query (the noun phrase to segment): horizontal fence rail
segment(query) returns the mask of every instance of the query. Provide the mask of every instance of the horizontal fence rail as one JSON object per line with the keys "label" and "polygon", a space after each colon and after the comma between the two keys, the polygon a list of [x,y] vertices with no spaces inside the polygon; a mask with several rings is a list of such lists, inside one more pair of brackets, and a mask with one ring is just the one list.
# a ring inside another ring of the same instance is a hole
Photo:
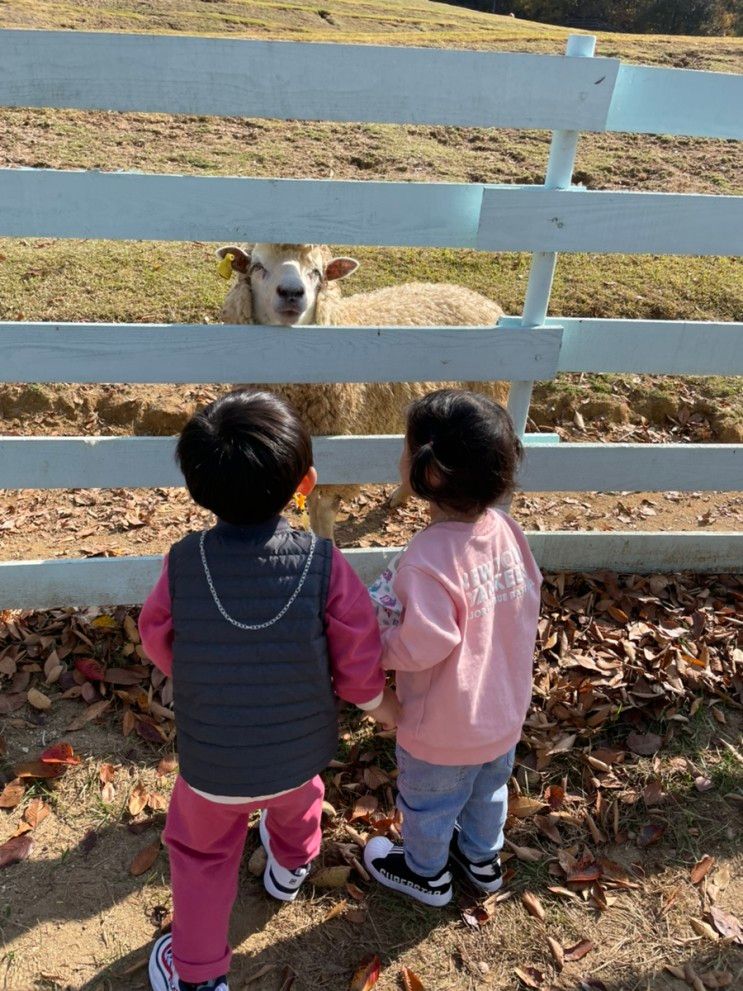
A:
{"label": "horizontal fence rail", "polygon": [[0,346],[3,354],[2,379],[15,382],[160,382],[175,383],[208,382],[236,383],[255,382],[367,382],[476,379],[485,373],[504,379],[523,378],[552,379],[557,369],[561,332],[557,327],[540,329],[523,336],[502,328],[264,327],[253,325],[169,325],[0,322]]}
{"label": "horizontal fence rail", "polygon": [[[560,326],[563,330],[558,366],[559,372],[632,373],[675,375],[743,375],[743,323],[723,323],[687,321],[656,321],[556,317],[545,319],[546,326]],[[509,326],[508,319],[500,321],[499,326]]]}
{"label": "horizontal fence rail", "polygon": [[68,32],[2,31],[0,35],[0,105],[138,111],[294,119],[550,129],[556,127],[603,131],[620,62],[599,57],[588,64],[561,56],[368,46]]}
{"label": "horizontal fence rail", "polygon": [[502,380],[547,380],[558,372],[743,375],[743,323],[720,323],[555,317],[527,334],[514,334],[521,318],[503,317],[496,328],[342,327],[263,327],[255,325],[107,324],[0,322],[0,347],[3,353],[2,379],[11,382],[68,382],[185,383],[218,381],[224,383],[443,380],[477,380],[486,371]]}
{"label": "horizontal fence rail", "polygon": [[[528,532],[527,537],[540,567],[546,571],[593,571],[606,568],[609,561],[612,571],[638,573],[682,571],[689,568],[699,572],[735,572],[743,570],[743,534],[669,532],[663,533],[591,532],[556,531],[552,532]],[[118,604],[141,604],[149,593],[160,573],[163,558],[147,556],[5,562],[0,562],[0,600],[4,608],[40,609]],[[344,555],[365,582],[371,582],[400,548],[346,549]]]}
{"label": "horizontal fence rail", "polygon": [[490,251],[529,251],[743,255],[743,197],[728,196],[549,189],[539,186],[483,186],[475,184],[378,182],[207,177],[30,169],[0,169],[0,236],[162,240],[330,242],[335,244],[467,247]]}
{"label": "horizontal fence rail", "polygon": [[[0,105],[346,121],[682,134],[718,138],[743,138],[739,109],[743,102],[743,78],[730,74],[621,64],[615,58],[580,59],[548,55],[216,39],[92,33],[8,30],[0,32]],[[328,79],[333,81],[333,100],[328,100]]]}
{"label": "horizontal fence rail", "polygon": [[689,135],[711,138],[743,139],[743,133],[743,75],[621,64],[615,87],[605,130],[643,133]]}
{"label": "horizontal fence rail", "polygon": [[538,186],[515,187],[485,186],[477,246],[481,251],[582,252],[682,255],[743,255],[743,196],[729,196],[663,193],[591,191],[577,188],[549,189]]}
{"label": "horizontal fence rail", "polygon": [[[532,435],[518,483],[526,491],[655,491],[668,489],[682,491],[743,491],[743,445],[687,444],[539,444],[538,435]],[[174,460],[175,437],[0,437],[0,488],[99,488],[180,486],[184,483]],[[360,436],[316,437],[312,443],[322,484],[382,484],[396,481],[402,436]]]}

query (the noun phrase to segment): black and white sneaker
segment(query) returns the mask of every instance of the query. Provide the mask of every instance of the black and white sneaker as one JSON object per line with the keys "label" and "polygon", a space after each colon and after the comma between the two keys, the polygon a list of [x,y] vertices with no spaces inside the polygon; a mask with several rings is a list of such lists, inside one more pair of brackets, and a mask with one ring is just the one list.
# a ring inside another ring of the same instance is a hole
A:
{"label": "black and white sneaker", "polygon": [[281,901],[290,902],[295,900],[301,886],[309,872],[309,863],[291,871],[280,865],[275,859],[271,850],[269,834],[266,825],[266,812],[261,815],[259,826],[259,835],[267,856],[267,862],[263,877],[264,888],[273,897]]}
{"label": "black and white sneaker", "polygon": [[452,876],[447,865],[433,878],[424,877],[411,870],[406,863],[402,846],[395,845],[385,837],[374,837],[366,845],[364,851],[364,863],[367,869],[378,882],[390,889],[409,896],[425,904],[436,907],[442,907],[449,903],[453,895]]}
{"label": "black and white sneaker", "polygon": [[503,883],[500,859],[497,854],[492,858],[478,862],[468,861],[461,852],[459,846],[460,827],[456,825],[450,847],[450,856],[452,861],[472,885],[485,892],[493,893],[499,890]]}
{"label": "black and white sneaker", "polygon": [[152,991],[229,991],[226,975],[199,983],[188,983],[179,978],[173,962],[172,945],[172,934],[167,934],[160,937],[156,942],[151,953],[149,964],[149,977]]}

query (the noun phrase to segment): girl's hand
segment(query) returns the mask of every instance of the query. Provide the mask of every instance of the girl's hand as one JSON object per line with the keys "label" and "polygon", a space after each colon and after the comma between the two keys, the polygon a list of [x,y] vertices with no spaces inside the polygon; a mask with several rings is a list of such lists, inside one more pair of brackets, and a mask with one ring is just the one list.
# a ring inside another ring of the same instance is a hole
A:
{"label": "girl's hand", "polygon": [[383,700],[377,708],[372,710],[368,710],[368,714],[372,716],[385,730],[391,730],[396,728],[402,713],[402,709],[395,693],[391,688],[385,687],[383,695]]}

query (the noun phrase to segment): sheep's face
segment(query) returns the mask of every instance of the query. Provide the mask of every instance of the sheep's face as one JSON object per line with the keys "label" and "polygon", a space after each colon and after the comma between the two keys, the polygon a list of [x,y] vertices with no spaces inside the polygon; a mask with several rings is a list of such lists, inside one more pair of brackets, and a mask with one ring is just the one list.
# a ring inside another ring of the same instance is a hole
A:
{"label": "sheep's face", "polygon": [[232,268],[250,285],[252,300],[252,321],[257,324],[290,326],[314,323],[318,296],[329,282],[346,277],[358,268],[358,262],[350,258],[334,258],[326,245],[305,245],[257,243],[248,252],[232,247],[219,249],[218,254],[223,257],[228,252],[233,254]]}

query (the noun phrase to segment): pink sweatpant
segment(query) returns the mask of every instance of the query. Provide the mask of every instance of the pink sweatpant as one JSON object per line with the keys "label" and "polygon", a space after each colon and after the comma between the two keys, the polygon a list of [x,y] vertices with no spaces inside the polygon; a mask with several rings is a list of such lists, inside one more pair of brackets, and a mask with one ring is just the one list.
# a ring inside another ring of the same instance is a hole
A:
{"label": "pink sweatpant", "polygon": [[179,776],[172,795],[163,838],[169,849],[173,903],[173,951],[175,967],[180,977],[195,984],[224,974],[229,970],[231,951],[228,942],[229,920],[237,892],[238,872],[247,832],[249,815],[262,807],[269,811],[266,821],[273,854],[280,865],[292,870],[317,857],[321,843],[321,820],[324,786],[321,778],[317,776],[301,787],[278,797],[252,803],[229,805],[212,802],[196,794]]}

